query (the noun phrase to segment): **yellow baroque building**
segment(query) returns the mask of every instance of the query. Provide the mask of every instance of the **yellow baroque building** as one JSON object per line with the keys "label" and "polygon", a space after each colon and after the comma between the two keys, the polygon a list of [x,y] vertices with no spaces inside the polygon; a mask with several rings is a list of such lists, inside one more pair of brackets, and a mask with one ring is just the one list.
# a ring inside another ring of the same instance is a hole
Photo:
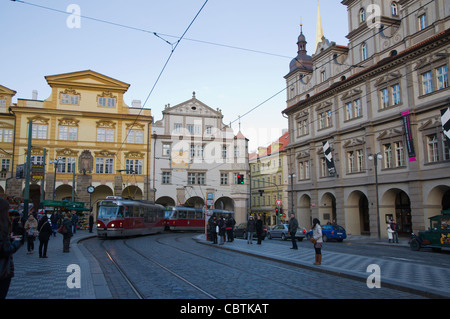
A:
{"label": "yellow baroque building", "polygon": [[[3,130],[13,129],[13,132],[6,131],[12,138],[9,143],[2,143],[0,153],[4,175],[0,182],[4,192],[10,195],[23,196],[25,185],[25,179],[16,179],[16,172],[18,165],[25,164],[28,150],[28,134],[30,120],[32,124],[31,164],[44,165],[45,178],[31,179],[30,200],[36,207],[43,200],[73,200],[85,203],[85,208],[91,205],[96,212],[96,203],[107,196],[113,195],[137,199],[149,199],[148,175],[150,171],[150,137],[152,118],[150,109],[125,105],[123,97],[130,85],[91,70],[76,72],[48,76],[44,77],[52,89],[51,94],[46,100],[28,99],[18,99],[16,105],[10,101],[16,92],[0,85],[0,101],[4,100],[0,118],[0,129],[5,137]],[[95,191],[90,194],[87,190],[88,186],[95,186]]]}

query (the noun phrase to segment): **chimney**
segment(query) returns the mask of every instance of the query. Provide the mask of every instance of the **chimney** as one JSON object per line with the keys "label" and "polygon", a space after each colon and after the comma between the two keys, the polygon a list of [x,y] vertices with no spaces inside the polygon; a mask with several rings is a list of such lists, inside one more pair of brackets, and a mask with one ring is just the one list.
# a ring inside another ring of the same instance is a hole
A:
{"label": "chimney", "polygon": [[32,100],[37,100],[38,98],[38,91],[37,90],[33,90],[32,93]]}
{"label": "chimney", "polygon": [[141,100],[132,100],[132,107],[135,108],[141,108]]}

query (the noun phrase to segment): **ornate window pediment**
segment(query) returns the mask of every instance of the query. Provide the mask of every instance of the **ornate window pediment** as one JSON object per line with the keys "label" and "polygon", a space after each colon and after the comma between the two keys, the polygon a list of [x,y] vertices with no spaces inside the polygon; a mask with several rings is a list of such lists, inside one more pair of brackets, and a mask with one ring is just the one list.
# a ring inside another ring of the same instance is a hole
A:
{"label": "ornate window pediment", "polygon": [[106,128],[115,129],[116,123],[111,121],[98,121],[96,122],[97,128]]}

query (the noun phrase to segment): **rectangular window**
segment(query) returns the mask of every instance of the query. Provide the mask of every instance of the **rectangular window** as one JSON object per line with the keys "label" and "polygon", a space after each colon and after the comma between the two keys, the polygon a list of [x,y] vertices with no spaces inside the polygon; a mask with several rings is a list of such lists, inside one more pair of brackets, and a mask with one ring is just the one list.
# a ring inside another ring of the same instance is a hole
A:
{"label": "rectangular window", "polygon": [[131,174],[142,175],[143,161],[142,159],[126,159],[126,174]]}
{"label": "rectangular window", "polygon": [[381,90],[381,108],[383,109],[389,107],[389,93],[388,88],[386,88]]}
{"label": "rectangular window", "polygon": [[58,173],[71,173],[75,172],[76,166],[76,157],[58,157],[57,172]]}
{"label": "rectangular window", "polygon": [[171,154],[171,144],[162,144],[162,156],[167,157],[169,157]]}
{"label": "rectangular window", "polygon": [[205,173],[194,173],[190,172],[189,174],[188,172],[188,185],[193,185],[197,184],[200,185],[204,185],[205,183]]}
{"label": "rectangular window", "polygon": [[59,126],[59,137],[58,135],[59,140],[65,140],[76,141],[77,139],[77,127],[65,126]]}
{"label": "rectangular window", "polygon": [[445,65],[436,69],[437,88],[438,90],[443,89],[448,87],[448,77],[447,66]]}
{"label": "rectangular window", "polygon": [[223,185],[228,185],[228,173],[221,173],[220,176],[220,184]]}
{"label": "rectangular window", "polygon": [[423,94],[428,94],[433,92],[432,72],[430,71],[425,73],[422,76],[422,82]]}
{"label": "rectangular window", "polygon": [[98,174],[113,174],[113,158],[96,158],[95,173]]}
{"label": "rectangular window", "polygon": [[32,138],[35,139],[46,139],[47,137],[47,125],[32,124]]}
{"label": "rectangular window", "polygon": [[72,105],[78,105],[79,103],[79,95],[65,94],[61,94],[60,97],[60,102],[61,104]]}
{"label": "rectangular window", "polygon": [[162,184],[169,184],[171,183],[170,178],[171,180],[171,172],[165,171],[163,172],[162,173]]}
{"label": "rectangular window", "polygon": [[427,148],[428,158],[428,162],[438,162],[439,160],[438,144],[438,140],[436,134],[432,134],[427,136]]}
{"label": "rectangular window", "polygon": [[115,107],[115,98],[98,97],[98,105],[104,107]]}
{"label": "rectangular window", "polygon": [[11,129],[5,129],[7,128],[1,129],[0,127],[0,142],[12,142],[13,140],[13,130]]}
{"label": "rectangular window", "polygon": [[97,142],[114,142],[114,136],[115,130],[113,129],[97,128]]}
{"label": "rectangular window", "polygon": [[5,158],[4,157],[1,161],[1,171],[6,171],[6,172],[10,171],[10,167],[11,159]]}
{"label": "rectangular window", "polygon": [[399,84],[394,84],[396,85],[393,85],[391,89],[392,89],[392,97],[393,105],[397,105],[400,104],[401,101],[400,86]]}
{"label": "rectangular window", "polygon": [[127,143],[134,144],[143,144],[143,131],[141,130],[127,130]]}
{"label": "rectangular window", "polygon": [[395,166],[398,167],[405,166],[404,153],[403,143],[401,142],[396,142],[394,143],[395,159]]}
{"label": "rectangular window", "polygon": [[418,17],[419,31],[425,29],[427,26],[427,19],[426,14],[424,14]]}
{"label": "rectangular window", "polygon": [[384,162],[384,168],[391,168],[393,167],[392,150],[392,146],[389,142],[389,144],[385,144],[383,145],[384,155],[383,154]]}
{"label": "rectangular window", "polygon": [[180,123],[175,123],[174,126],[174,133],[181,133],[182,131],[182,124]]}

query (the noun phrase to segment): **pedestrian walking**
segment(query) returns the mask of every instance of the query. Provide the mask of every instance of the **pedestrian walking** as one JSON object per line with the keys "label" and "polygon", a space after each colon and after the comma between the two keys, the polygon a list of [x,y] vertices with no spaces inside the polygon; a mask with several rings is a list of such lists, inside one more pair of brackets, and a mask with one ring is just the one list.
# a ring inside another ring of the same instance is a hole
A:
{"label": "pedestrian walking", "polygon": [[263,224],[260,216],[258,214],[257,219],[255,224],[257,239],[257,244],[261,245],[263,229]]}
{"label": "pedestrian walking", "polygon": [[291,213],[290,218],[288,229],[289,232],[291,237],[292,245],[291,249],[297,250],[298,248],[295,236],[296,233],[298,228],[298,222],[296,218],[294,213]]}
{"label": "pedestrian walking", "polygon": [[75,234],[77,229],[78,217],[77,213],[74,210],[72,213],[72,218],[71,220],[73,228],[73,234]]}
{"label": "pedestrian walking", "polygon": [[28,254],[32,254],[34,251],[34,242],[37,235],[37,229],[38,223],[37,221],[32,214],[30,214],[25,224],[25,229],[27,236],[27,248]]}
{"label": "pedestrian walking", "polygon": [[38,224],[38,228],[39,234],[38,236],[40,244],[39,245],[39,258],[47,258],[47,252],[48,242],[53,232],[50,222],[47,216],[45,214],[40,220]]}
{"label": "pedestrian walking", "polygon": [[392,231],[393,238],[393,242],[398,243],[398,226],[394,220],[392,220],[390,226],[393,232]]}
{"label": "pedestrian walking", "polygon": [[254,218],[253,220],[253,216],[250,216],[248,221],[246,230],[247,232],[247,242],[248,244],[252,244],[253,237],[253,233],[254,233],[256,229],[255,228],[256,224]]}
{"label": "pedestrian walking", "polygon": [[234,227],[236,223],[233,217],[229,213],[226,224],[227,237],[227,241],[229,242],[233,242],[234,240]]}
{"label": "pedestrian walking", "polygon": [[56,233],[58,228],[59,216],[56,212],[53,212],[50,218],[51,225],[53,233],[53,236],[56,237]]}
{"label": "pedestrian walking", "polygon": [[92,211],[89,215],[89,233],[92,233],[94,222],[94,217]]}
{"label": "pedestrian walking", "polygon": [[21,244],[18,236],[14,237],[14,239],[11,243],[10,231],[11,233],[11,224],[9,216],[9,203],[4,199],[0,199],[0,299],[5,299],[9,289],[12,277],[14,277],[14,271],[13,254],[20,248]]}
{"label": "pedestrian walking", "polygon": [[313,234],[311,241],[313,243],[315,251],[315,260],[314,265],[321,265],[322,257],[321,250],[323,241],[322,236],[322,230],[320,225],[320,221],[316,218],[313,219],[313,224],[312,228]]}
{"label": "pedestrian walking", "polygon": [[73,235],[72,228],[71,214],[70,213],[66,213],[65,215],[61,226],[63,227],[62,233],[63,235],[63,252],[68,253],[70,250],[70,240]]}
{"label": "pedestrian walking", "polygon": [[391,226],[389,223],[387,226],[387,232],[389,243],[391,243],[393,239],[393,229],[392,231]]}
{"label": "pedestrian walking", "polygon": [[217,215],[213,214],[208,221],[210,234],[212,243],[215,244],[217,244],[217,221],[216,216]]}

